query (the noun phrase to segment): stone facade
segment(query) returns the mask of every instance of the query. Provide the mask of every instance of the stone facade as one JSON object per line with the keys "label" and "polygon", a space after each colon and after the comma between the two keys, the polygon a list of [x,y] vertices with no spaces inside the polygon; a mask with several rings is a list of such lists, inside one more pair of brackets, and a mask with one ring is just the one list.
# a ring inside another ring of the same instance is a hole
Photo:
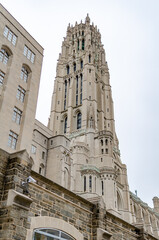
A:
{"label": "stone facade", "polygon": [[3,141],[0,141],[0,147],[5,150],[11,153],[26,148],[29,154],[31,149],[32,134],[35,117],[40,78],[43,55],[43,49],[29,33],[9,14],[5,8],[0,3],[0,74],[0,136],[3,136]]}
{"label": "stone facade", "polygon": [[119,240],[132,240],[139,239],[144,240],[159,239],[159,197],[154,197],[154,209],[152,209],[138,197],[129,191],[126,165],[121,162],[118,141],[115,130],[113,104],[108,67],[105,57],[105,52],[101,40],[101,35],[97,27],[90,23],[88,14],[84,23],[76,24],[67,28],[67,34],[62,44],[62,51],[59,56],[52,100],[49,123],[47,127],[35,119],[35,115],[41,68],[43,49],[4,8],[0,4],[0,41],[1,45],[0,58],[0,134],[1,138],[0,143],[0,188],[0,239],[33,240],[46,239],[46,235],[52,239],[100,240],[104,239]]}
{"label": "stone facade", "polygon": [[[31,169],[33,163],[26,151],[23,151],[12,154],[8,154],[2,150],[0,150],[0,157],[2,160],[3,165],[0,169],[4,177],[2,183],[1,192],[0,219],[0,239],[7,240],[5,239],[29,240],[33,238],[34,230],[38,228],[50,228],[61,229],[75,239],[80,240],[93,240],[97,239],[99,240],[106,239],[117,240],[121,239],[126,240],[134,240],[141,239],[149,240],[158,239],[148,233],[145,233],[143,229],[135,226],[121,219],[106,211],[105,205],[101,197],[97,202],[92,203],[46,178],[32,170]],[[26,188],[23,183],[30,176],[35,179],[37,183],[28,183],[28,189],[26,192]]]}

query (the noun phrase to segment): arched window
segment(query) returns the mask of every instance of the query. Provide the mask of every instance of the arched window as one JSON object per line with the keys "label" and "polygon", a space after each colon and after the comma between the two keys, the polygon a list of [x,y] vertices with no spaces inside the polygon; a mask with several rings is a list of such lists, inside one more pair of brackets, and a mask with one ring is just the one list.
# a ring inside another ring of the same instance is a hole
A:
{"label": "arched window", "polygon": [[65,89],[64,102],[64,111],[66,109],[66,105],[67,91],[67,80],[65,80]]}
{"label": "arched window", "polygon": [[78,51],[79,49],[80,44],[79,40],[79,38],[77,44],[78,44],[77,49]]}
{"label": "arched window", "polygon": [[20,74],[21,79],[25,82],[27,82],[29,73],[27,69],[25,69],[27,68],[23,66],[21,70],[21,76]]}
{"label": "arched window", "polygon": [[101,146],[103,146],[103,140],[101,138]]}
{"label": "arched window", "polygon": [[76,63],[73,64],[74,72],[76,71]]}
{"label": "arched window", "polygon": [[105,144],[108,145],[108,139],[105,139]]}
{"label": "arched window", "polygon": [[44,169],[45,167],[43,163],[41,163],[39,169],[39,174],[44,175]]}
{"label": "arched window", "polygon": [[78,104],[78,74],[76,77],[76,107]]}
{"label": "arched window", "polygon": [[103,196],[104,194],[104,183],[105,182],[101,181],[102,193]]}
{"label": "arched window", "polygon": [[70,68],[68,64],[66,67],[67,71],[67,74],[71,73],[70,72]]}
{"label": "arched window", "polygon": [[83,60],[81,60],[80,64],[81,66],[81,70],[83,67]]}
{"label": "arched window", "polygon": [[82,74],[80,75],[81,79],[81,83],[80,96],[80,104],[82,104],[82,97],[83,83],[83,75]]}
{"label": "arched window", "polygon": [[2,48],[0,51],[0,61],[4,63],[4,64],[8,64],[7,63],[9,59],[9,54],[6,50]]}
{"label": "arched window", "polygon": [[64,171],[64,186],[65,188],[69,188],[69,171],[65,166]]}
{"label": "arched window", "polygon": [[81,127],[82,114],[79,112],[77,115],[77,129],[80,129]]}
{"label": "arched window", "polygon": [[95,178],[95,193],[96,191],[96,176]]}
{"label": "arched window", "polygon": [[67,129],[67,115],[64,120],[64,133],[66,133]]}
{"label": "arched window", "polygon": [[92,176],[89,176],[89,190],[91,193],[92,189]]}
{"label": "arched window", "polygon": [[91,63],[91,54],[89,54],[89,63]]}
{"label": "arched window", "polygon": [[69,235],[64,232],[57,229],[41,228],[34,230],[34,236],[33,240],[42,240],[46,239],[53,240],[59,239],[57,240],[74,240],[74,238],[73,238]]}
{"label": "arched window", "polygon": [[120,196],[118,190],[117,193],[117,209],[120,210],[122,209],[122,200]]}
{"label": "arched window", "polygon": [[86,40],[82,39],[82,50],[86,49],[85,48],[85,41]]}
{"label": "arched window", "polygon": [[86,192],[86,176],[84,176],[84,192]]}

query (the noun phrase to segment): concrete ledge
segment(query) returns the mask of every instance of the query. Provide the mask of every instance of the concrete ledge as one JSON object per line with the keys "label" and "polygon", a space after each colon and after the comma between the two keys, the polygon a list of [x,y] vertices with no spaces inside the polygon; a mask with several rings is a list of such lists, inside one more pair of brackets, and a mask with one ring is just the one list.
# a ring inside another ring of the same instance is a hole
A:
{"label": "concrete ledge", "polygon": [[27,210],[29,210],[30,206],[31,202],[32,204],[32,199],[27,196],[12,189],[10,189],[8,193],[8,197],[6,205],[7,206],[15,205],[19,207],[23,208]]}

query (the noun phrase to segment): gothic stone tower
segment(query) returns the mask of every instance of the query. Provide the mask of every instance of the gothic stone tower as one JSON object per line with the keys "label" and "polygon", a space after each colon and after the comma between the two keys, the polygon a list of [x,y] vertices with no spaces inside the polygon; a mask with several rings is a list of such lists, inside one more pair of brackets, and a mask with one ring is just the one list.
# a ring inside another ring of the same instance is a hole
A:
{"label": "gothic stone tower", "polygon": [[67,29],[67,34],[62,44],[62,52],[59,57],[55,82],[50,116],[49,127],[53,132],[52,144],[55,144],[48,150],[48,156],[46,176],[54,181],[92,201],[97,198],[102,197],[107,209],[115,214],[124,218],[130,220],[129,210],[129,188],[127,178],[126,166],[120,161],[120,154],[118,146],[118,140],[115,132],[113,104],[107,63],[105,59],[105,51],[101,42],[101,35],[97,27],[90,23],[90,19],[88,14],[84,23],[76,24],[74,27],[69,25]]}

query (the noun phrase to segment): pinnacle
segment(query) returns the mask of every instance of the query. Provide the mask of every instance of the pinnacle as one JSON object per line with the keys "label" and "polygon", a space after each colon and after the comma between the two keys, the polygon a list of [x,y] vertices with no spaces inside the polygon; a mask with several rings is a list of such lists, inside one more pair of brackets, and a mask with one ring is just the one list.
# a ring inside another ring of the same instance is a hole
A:
{"label": "pinnacle", "polygon": [[88,12],[85,20],[85,23],[90,23],[90,18]]}

